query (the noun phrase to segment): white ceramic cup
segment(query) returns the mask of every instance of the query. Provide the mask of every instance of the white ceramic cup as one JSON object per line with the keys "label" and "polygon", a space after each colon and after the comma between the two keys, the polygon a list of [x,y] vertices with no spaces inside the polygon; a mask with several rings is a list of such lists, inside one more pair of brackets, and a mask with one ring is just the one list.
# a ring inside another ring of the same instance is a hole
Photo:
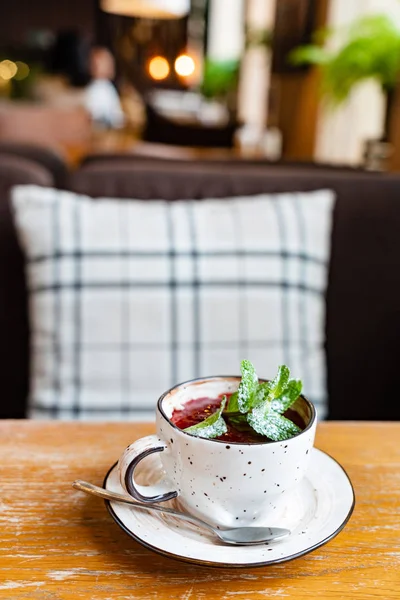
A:
{"label": "white ceramic cup", "polygon": [[[288,494],[295,489],[305,475],[314,441],[316,426],[316,412],[314,407],[304,396],[300,396],[291,408],[300,414],[306,425],[301,433],[285,441],[247,444],[226,442],[195,437],[181,430],[170,421],[174,410],[181,410],[188,401],[205,397],[214,398],[236,391],[241,379],[237,377],[213,377],[191,381],[178,385],[162,395],[158,402],[156,412],[157,435],[151,435],[133,442],[123,453],[118,464],[121,484],[128,494],[143,502],[160,502],[177,498],[182,509],[214,525],[225,527],[233,527],[268,524],[284,508]],[[164,476],[157,485],[141,486],[134,480],[135,469],[144,458],[156,452],[160,454]]]}

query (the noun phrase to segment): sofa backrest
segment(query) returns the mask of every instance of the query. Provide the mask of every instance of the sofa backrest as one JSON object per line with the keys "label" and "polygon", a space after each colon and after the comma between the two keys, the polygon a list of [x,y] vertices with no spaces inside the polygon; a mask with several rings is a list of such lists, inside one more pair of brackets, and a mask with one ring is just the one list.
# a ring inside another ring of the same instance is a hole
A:
{"label": "sofa backrest", "polygon": [[[392,399],[396,383],[397,342],[400,332],[400,265],[400,177],[306,169],[241,165],[170,164],[132,163],[126,164],[103,161],[101,165],[89,164],[73,174],[70,183],[71,190],[97,197],[184,199],[309,190],[328,188],[335,190],[337,197],[332,235],[332,250],[327,297],[327,317],[326,321],[328,382],[331,419],[400,419],[400,405]],[[0,255],[0,289],[8,292],[2,295],[1,315],[7,309],[7,318],[0,321],[0,377],[8,382],[5,388],[7,402],[0,402],[0,416],[22,416],[28,376],[28,345],[26,299],[23,281],[23,264],[8,210],[2,201],[3,218],[8,237],[3,240]],[[11,269],[4,270],[4,259],[12,265],[14,284],[10,284]],[[7,354],[8,343],[12,343],[12,352]]]}
{"label": "sofa backrest", "polygon": [[69,170],[65,160],[61,153],[54,149],[44,146],[39,146],[35,144],[24,143],[0,142],[0,155],[5,155],[18,156],[29,160],[39,164],[52,174],[54,184],[58,187],[65,187],[68,178]]}
{"label": "sofa backrest", "polygon": [[119,152],[110,152],[100,151],[84,155],[79,163],[81,167],[101,162],[116,163],[127,166],[139,163],[151,163],[154,167],[158,163],[182,166],[186,163],[210,167],[217,166],[246,168],[250,166],[256,166],[267,169],[276,168],[309,169],[320,171],[355,173],[365,173],[365,169],[357,166],[307,161],[290,161],[286,160],[272,161],[262,157],[250,157],[244,158],[238,153],[216,149],[175,146],[141,142],[135,144],[129,151]]}

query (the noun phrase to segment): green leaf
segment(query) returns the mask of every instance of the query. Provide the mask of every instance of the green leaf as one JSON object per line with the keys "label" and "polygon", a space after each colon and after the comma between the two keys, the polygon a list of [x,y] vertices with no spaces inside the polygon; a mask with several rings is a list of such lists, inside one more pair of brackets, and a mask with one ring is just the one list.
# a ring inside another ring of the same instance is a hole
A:
{"label": "green leaf", "polygon": [[273,383],[274,382],[270,381],[269,382],[265,382],[258,385],[257,389],[253,397],[251,407],[249,408],[253,408],[264,402],[270,401],[270,397]]}
{"label": "green leaf", "polygon": [[285,440],[300,432],[300,428],[282,415],[297,399],[302,389],[302,383],[298,380],[290,380],[290,371],[287,366],[281,365],[276,376],[273,380],[259,384],[257,375],[253,364],[247,360],[243,360],[241,364],[242,378],[237,391],[231,395],[228,402],[225,395],[218,410],[211,415],[202,422],[183,430],[192,435],[208,439],[216,438],[227,432],[227,425],[223,417],[223,414],[238,431],[246,431],[250,427],[258,433],[274,441]]}
{"label": "green leaf", "polygon": [[238,398],[238,394],[239,393],[235,392],[230,396],[226,409],[223,411],[226,413],[237,413],[241,411],[239,411]]}
{"label": "green leaf", "polygon": [[286,388],[288,384],[290,375],[290,371],[288,367],[284,365],[279,367],[276,377],[271,381],[259,384],[257,389],[253,397],[253,402],[250,408],[255,407],[264,402],[271,402],[276,398],[280,397],[283,392]]}
{"label": "green leaf", "polygon": [[226,60],[218,61],[210,59],[206,59],[203,68],[203,80],[201,86],[201,93],[207,98],[223,97],[228,93],[235,89],[238,80],[240,63],[239,60]]}
{"label": "green leaf", "polygon": [[256,407],[248,416],[248,421],[255,431],[260,434],[265,436],[274,441],[282,441],[290,438],[301,432],[301,429],[290,420],[277,413],[270,409],[265,416],[262,414],[261,407]]}
{"label": "green leaf", "polygon": [[254,394],[255,394],[258,387],[258,379],[255,368],[251,362],[247,360],[243,360],[241,363],[241,368],[242,378],[237,393],[237,399],[239,411],[242,413],[247,413],[251,406]]}
{"label": "green leaf", "polygon": [[337,50],[330,51],[318,45],[301,46],[290,53],[288,60],[294,64],[312,64],[320,66],[323,76],[322,91],[333,103],[338,104],[346,99],[357,84],[366,79],[375,79],[386,92],[395,88],[399,77],[400,69],[400,29],[395,20],[388,15],[382,14],[364,16],[355,20],[350,26],[345,29],[340,28],[330,33],[329,38],[334,34],[334,46]]}
{"label": "green leaf", "polygon": [[305,45],[299,47],[292,51],[289,55],[289,62],[295,66],[307,64],[323,65],[328,64],[330,58],[330,54],[326,50],[321,47],[317,45]]}
{"label": "green leaf", "polygon": [[222,416],[222,413],[226,404],[226,397],[225,395],[218,410],[203,421],[197,424],[182,430],[194,436],[209,439],[215,438],[220,436],[227,432],[227,426]]}
{"label": "green leaf", "polygon": [[260,384],[257,389],[254,395],[254,406],[247,416],[247,421],[256,432],[266,436],[273,440],[287,439],[301,430],[294,423],[279,414],[289,408],[298,397],[302,388],[301,382],[297,380],[289,380],[290,374],[289,368],[285,365],[281,365],[274,380]]}
{"label": "green leaf", "polygon": [[264,434],[260,431],[263,425],[266,421],[269,413],[271,409],[271,401],[267,400],[259,404],[254,408],[247,415],[247,421],[249,424],[256,432]]}
{"label": "green leaf", "polygon": [[290,369],[285,365],[281,365],[278,369],[278,373],[272,383],[271,395],[272,395],[274,399],[280,396],[286,387],[289,381],[290,373]]}
{"label": "green leaf", "polygon": [[272,403],[272,410],[277,413],[282,414],[289,408],[291,407],[298,398],[301,393],[302,389],[302,382],[299,380],[295,380],[293,379],[288,382],[287,386],[278,398],[274,399]]}

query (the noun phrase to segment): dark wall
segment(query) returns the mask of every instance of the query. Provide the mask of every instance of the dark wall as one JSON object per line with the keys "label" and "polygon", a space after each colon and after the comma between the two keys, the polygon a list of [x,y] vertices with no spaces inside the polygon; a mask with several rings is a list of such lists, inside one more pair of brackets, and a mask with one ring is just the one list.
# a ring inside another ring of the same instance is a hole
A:
{"label": "dark wall", "polygon": [[96,4],[95,0],[2,0],[5,6],[1,12],[0,25],[0,43],[2,47],[24,43],[27,41],[28,34],[35,30],[49,30],[56,31],[62,29],[78,29],[93,38],[95,31],[95,18]]}

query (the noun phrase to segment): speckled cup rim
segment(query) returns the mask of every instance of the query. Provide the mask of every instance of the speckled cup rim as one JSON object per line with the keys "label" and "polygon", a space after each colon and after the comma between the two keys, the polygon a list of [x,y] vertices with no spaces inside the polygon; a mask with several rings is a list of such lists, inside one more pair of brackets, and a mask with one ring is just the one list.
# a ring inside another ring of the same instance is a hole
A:
{"label": "speckled cup rim", "polygon": [[[172,428],[189,437],[192,439],[197,439],[196,437],[176,426],[172,421],[165,413],[162,406],[165,398],[174,391],[184,386],[188,386],[192,384],[216,380],[229,380],[240,381],[241,377],[237,376],[212,376],[193,379],[177,384],[162,394],[158,400],[157,405],[157,409],[163,418]],[[307,404],[311,412],[311,415],[308,423],[304,429],[299,433],[284,441],[290,442],[291,439],[297,438],[311,429],[316,419],[316,411],[313,403],[302,394],[300,394],[300,398]],[[234,442],[229,442],[229,445],[242,446],[246,447],[251,446],[260,446],[278,444],[283,442],[280,441],[267,441],[263,442],[246,443]],[[204,441],[226,445],[226,441],[214,439],[200,438]],[[265,379],[260,378],[259,381],[264,383],[270,381]]]}

